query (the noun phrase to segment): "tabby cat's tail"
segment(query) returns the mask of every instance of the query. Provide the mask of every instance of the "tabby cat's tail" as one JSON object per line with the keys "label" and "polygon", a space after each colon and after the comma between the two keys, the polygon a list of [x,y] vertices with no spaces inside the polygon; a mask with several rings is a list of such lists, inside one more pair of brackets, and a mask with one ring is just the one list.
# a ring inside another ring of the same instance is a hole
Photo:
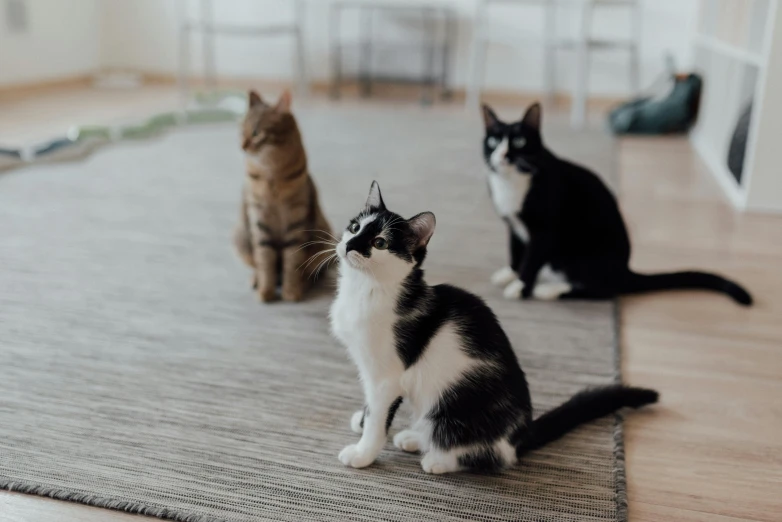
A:
{"label": "tabby cat's tail", "polygon": [[524,453],[542,447],[548,443],[558,439],[578,426],[614,412],[624,407],[637,408],[657,402],[659,397],[658,392],[648,389],[618,385],[612,385],[581,391],[575,395],[563,404],[534,420],[531,426],[520,427],[520,436],[516,443],[516,451],[518,458]]}
{"label": "tabby cat's tail", "polygon": [[658,290],[681,289],[704,289],[724,293],[740,304],[747,306],[751,305],[753,300],[750,294],[738,284],[715,274],[695,271],[689,271],[655,274],[640,274],[630,271],[627,275],[623,284],[622,293],[638,293]]}

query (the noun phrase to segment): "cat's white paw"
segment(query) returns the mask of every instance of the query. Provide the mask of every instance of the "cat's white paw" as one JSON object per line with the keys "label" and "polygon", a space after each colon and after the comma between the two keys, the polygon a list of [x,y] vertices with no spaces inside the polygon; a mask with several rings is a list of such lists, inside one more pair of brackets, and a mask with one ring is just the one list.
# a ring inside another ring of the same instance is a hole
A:
{"label": "cat's white paw", "polygon": [[459,467],[456,456],[450,452],[429,451],[421,460],[422,469],[427,473],[436,474],[441,474],[458,471]]}
{"label": "cat's white paw", "polygon": [[356,433],[361,434],[363,430],[362,422],[364,417],[364,410],[358,410],[353,414],[350,422],[351,430]]}
{"label": "cat's white paw", "polygon": [[417,432],[413,430],[404,430],[394,435],[393,442],[396,447],[407,452],[417,452],[420,448],[420,439],[421,435]]}
{"label": "cat's white paw", "polygon": [[493,273],[491,277],[491,283],[496,286],[503,287],[505,286],[517,278],[517,274],[513,270],[511,267],[507,266],[500,269]]}
{"label": "cat's white paw", "polygon": [[532,292],[534,298],[541,300],[556,300],[563,294],[570,292],[572,289],[571,285],[565,282],[551,282],[547,283],[540,283],[536,284]]}
{"label": "cat's white paw", "polygon": [[375,459],[375,457],[367,452],[360,449],[358,444],[352,444],[345,447],[339,454],[339,459],[344,465],[356,468],[361,468],[369,466]]}
{"label": "cat's white paw", "polygon": [[503,295],[506,299],[513,300],[517,300],[521,298],[521,295],[524,288],[524,284],[521,280],[517,279],[507,285],[503,291]]}

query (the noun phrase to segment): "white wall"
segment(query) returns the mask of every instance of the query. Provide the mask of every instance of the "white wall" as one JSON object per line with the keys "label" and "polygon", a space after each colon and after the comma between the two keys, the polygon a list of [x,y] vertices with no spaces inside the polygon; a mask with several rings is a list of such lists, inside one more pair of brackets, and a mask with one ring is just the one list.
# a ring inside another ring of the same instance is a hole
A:
{"label": "white wall", "polygon": [[[177,55],[176,22],[176,0],[104,0],[108,8],[104,10],[104,28],[101,60],[104,65],[168,74],[176,73]],[[642,58],[642,86],[651,83],[663,69],[663,53],[669,50],[683,67],[690,65],[690,31],[697,12],[697,0],[642,0],[644,7]],[[251,40],[229,37],[218,37],[217,60],[219,73],[225,76],[282,79],[292,76],[292,49],[288,39],[266,40]],[[487,71],[487,88],[518,90],[542,90],[542,53],[540,48],[521,44],[516,50],[501,45],[492,48]],[[319,81],[329,78],[328,28],[329,0],[311,0],[307,3],[306,38],[311,76]],[[290,2],[286,0],[220,0],[216,2],[217,20],[238,23],[253,21],[282,21],[292,14]],[[590,85],[592,94],[622,95],[629,91],[626,53],[614,51],[593,57]],[[454,60],[454,81],[457,86],[463,85],[469,69],[469,45],[472,29],[470,21],[475,11],[475,0],[453,0],[460,14],[458,51]],[[534,7],[499,7],[494,20],[526,36],[541,34],[542,10]],[[629,20],[624,11],[615,10],[596,17],[595,25],[598,35],[620,37],[629,35]],[[377,33],[385,38],[413,40],[417,32],[417,18],[376,24]],[[559,36],[574,34],[576,19],[573,10],[562,8]],[[561,87],[567,88],[571,77],[570,54],[562,52],[560,56],[559,75]],[[393,64],[392,70],[407,69],[419,70],[419,57],[414,52],[401,55],[402,64]],[[343,26],[349,40],[356,40],[358,20],[347,17]],[[194,72],[200,65],[200,41],[193,37]],[[182,0],[194,15],[198,13],[198,1]],[[384,56],[379,59],[388,66],[392,56]]]}
{"label": "white wall", "polygon": [[24,84],[81,75],[94,71],[99,65],[99,31],[98,0],[27,0],[29,28],[24,33],[8,33],[4,9],[0,9],[0,85]]}
{"label": "white wall", "polygon": [[[30,11],[31,29],[30,34],[14,35],[0,31],[0,84],[23,83],[86,73],[101,66],[175,75],[177,68],[177,3],[189,4],[190,13],[197,14],[199,0],[27,0]],[[697,0],[641,0],[645,11],[642,52],[642,86],[651,83],[663,69],[663,53],[670,50],[683,67],[690,64],[690,31],[697,12]],[[292,48],[289,38],[261,39],[218,37],[217,52],[218,71],[222,76],[276,79],[291,78],[293,69]],[[486,86],[491,89],[538,91],[542,89],[542,52],[539,47],[521,44],[516,49],[501,45],[492,47],[487,68]],[[327,81],[329,74],[328,22],[330,0],[308,0],[305,33],[311,78]],[[219,0],[214,2],[218,21],[239,23],[284,21],[293,14],[290,0]],[[624,95],[628,92],[626,53],[614,51],[593,57],[590,84],[592,94]],[[462,87],[469,69],[469,45],[472,34],[471,20],[475,10],[475,0],[452,0],[459,10],[459,41],[453,64],[454,84]],[[542,35],[542,10],[534,7],[499,7],[494,18],[498,25],[527,36]],[[418,31],[418,18],[377,21],[375,34],[384,39],[414,41]],[[596,17],[598,35],[625,37],[630,26],[623,10]],[[398,71],[417,72],[421,67],[419,54],[409,52],[401,55],[379,54],[376,66]],[[559,86],[567,89],[573,68],[567,52],[561,52],[559,63]],[[576,20],[572,10],[560,9],[560,37],[574,33]],[[357,40],[357,18],[346,17],[343,27],[349,41]],[[201,57],[199,39],[193,38],[193,71],[200,71]],[[348,69],[355,64],[355,58],[348,53],[345,64]]]}

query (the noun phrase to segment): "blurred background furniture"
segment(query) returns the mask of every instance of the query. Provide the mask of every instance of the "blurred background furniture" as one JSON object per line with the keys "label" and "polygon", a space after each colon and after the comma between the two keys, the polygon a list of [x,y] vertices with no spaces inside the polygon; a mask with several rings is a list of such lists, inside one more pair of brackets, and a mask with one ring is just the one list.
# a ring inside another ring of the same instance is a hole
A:
{"label": "blurred background furniture", "polygon": [[[344,77],[344,66],[345,49],[358,47],[358,63],[357,76],[362,96],[371,95],[373,82],[381,81],[417,83],[423,85],[422,103],[427,104],[434,101],[438,85],[443,98],[450,97],[451,92],[449,84],[452,54],[457,35],[456,9],[452,3],[447,1],[425,1],[350,0],[332,2],[331,7],[329,29],[331,64],[331,94],[333,98],[339,98]],[[382,20],[405,16],[408,20],[417,19],[420,41],[409,43],[377,40],[375,28]],[[376,70],[373,58],[379,51],[407,53],[408,59],[420,52],[422,67],[418,76],[402,75]],[[353,46],[345,41],[342,32],[342,19],[351,11],[358,16],[359,44]]]}
{"label": "blurred background furniture", "polygon": [[[692,143],[736,208],[758,211],[782,211],[782,171],[779,166],[779,137],[782,133],[782,103],[778,95],[782,90],[782,11],[778,6],[778,0],[702,0],[697,27],[693,40],[696,67],[704,75],[704,89],[698,123],[692,134]],[[747,130],[744,151],[733,150],[733,155],[743,162],[740,176],[734,175],[728,167],[731,140],[741,120]]]}
{"label": "blurred background furniture", "polygon": [[[571,90],[572,101],[571,122],[574,128],[581,128],[585,125],[588,90],[590,54],[595,51],[623,50],[629,53],[629,65],[628,70],[631,92],[639,91],[639,62],[641,35],[642,9],[639,0],[478,0],[472,49],[472,68],[467,89],[467,103],[471,108],[478,104],[484,79],[489,44],[503,43],[513,46],[528,44],[542,46],[544,51],[544,88],[549,98],[553,98],[556,92],[557,50],[573,50],[575,75]],[[531,37],[522,36],[515,31],[498,27],[491,18],[491,8],[499,4],[512,5],[519,8],[536,8],[544,10],[544,22],[541,34]],[[629,35],[624,39],[602,38],[593,31],[593,19],[600,9],[613,9],[622,8],[628,13]],[[560,7],[576,9],[578,13],[578,26],[573,38],[565,39],[558,37],[558,16]]]}
{"label": "blurred background furniture", "polygon": [[186,106],[190,99],[191,36],[197,33],[201,34],[203,48],[202,53],[204,83],[207,90],[217,88],[217,68],[215,48],[216,35],[252,37],[263,37],[286,36],[293,38],[296,79],[299,90],[305,94],[308,89],[306,58],[302,34],[304,19],[304,0],[286,0],[279,2],[279,8],[290,10],[290,21],[286,23],[264,24],[255,25],[247,24],[222,23],[215,20],[215,0],[199,0],[197,18],[192,18],[189,11],[190,4],[189,0],[177,0],[177,12],[179,23],[179,57],[178,78],[183,106]]}

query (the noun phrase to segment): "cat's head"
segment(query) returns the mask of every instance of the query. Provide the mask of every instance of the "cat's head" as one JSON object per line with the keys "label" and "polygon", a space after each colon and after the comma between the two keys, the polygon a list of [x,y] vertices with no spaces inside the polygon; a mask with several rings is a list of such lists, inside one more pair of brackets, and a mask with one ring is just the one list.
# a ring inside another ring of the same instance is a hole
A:
{"label": "cat's head", "polygon": [[538,102],[529,107],[521,120],[510,123],[506,123],[500,120],[489,106],[484,104],[482,110],[485,127],[485,135],[483,143],[483,152],[485,161],[492,171],[502,174],[518,173],[528,175],[537,173],[537,158],[544,150],[540,132],[542,109]]}
{"label": "cat's head", "polygon": [[336,250],[340,260],[340,270],[360,271],[382,283],[399,283],[414,269],[421,265],[426,255],[427,246],[435,230],[435,216],[430,212],[424,212],[407,219],[387,209],[385,205],[377,182],[373,182],[364,208],[349,223],[343,233]]}
{"label": "cat's head", "polygon": [[258,153],[263,147],[273,147],[283,145],[295,137],[297,130],[295,119],[290,111],[291,101],[291,93],[287,90],[282,94],[276,104],[267,104],[256,91],[251,90],[248,97],[249,101],[248,108],[241,128],[242,134],[242,149],[249,154]]}

